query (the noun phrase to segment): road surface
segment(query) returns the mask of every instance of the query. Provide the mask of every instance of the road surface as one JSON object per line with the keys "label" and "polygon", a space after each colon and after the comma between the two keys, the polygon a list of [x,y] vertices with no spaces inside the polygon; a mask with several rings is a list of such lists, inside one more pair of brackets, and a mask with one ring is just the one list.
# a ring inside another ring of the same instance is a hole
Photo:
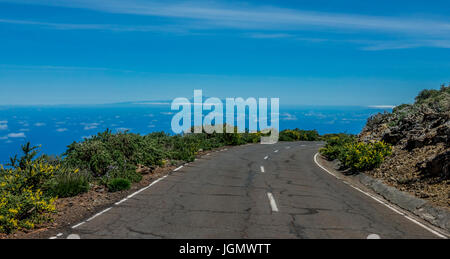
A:
{"label": "road surface", "polygon": [[364,239],[368,237],[395,238],[437,238],[437,236],[335,178],[317,166],[313,158],[322,144],[315,142],[298,142],[292,143],[282,142],[274,145],[248,145],[233,148],[219,152],[214,152],[187,165],[132,197],[109,209],[97,216],[70,229],[70,234],[83,238],[166,238],[199,239],[217,238],[224,239],[236,238],[269,239],[353,238]]}

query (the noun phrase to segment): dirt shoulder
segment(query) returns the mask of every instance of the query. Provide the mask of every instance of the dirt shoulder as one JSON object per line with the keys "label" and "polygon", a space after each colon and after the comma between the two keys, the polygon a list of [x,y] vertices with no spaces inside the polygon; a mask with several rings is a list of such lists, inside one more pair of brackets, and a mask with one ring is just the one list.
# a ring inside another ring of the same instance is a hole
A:
{"label": "dirt shoulder", "polygon": [[[0,234],[0,239],[47,239],[60,233],[62,229],[68,228],[111,206],[129,195],[147,186],[157,179],[169,174],[180,165],[185,164],[180,162],[180,164],[156,168],[152,173],[144,174],[142,180],[138,183],[134,183],[129,190],[114,193],[108,192],[104,186],[94,186],[86,193],[74,197],[58,199],[55,203],[57,211],[52,217],[52,221],[48,223],[39,226],[35,229],[27,232],[19,231],[9,235]],[[211,152],[232,147],[222,147],[214,150],[198,152],[197,159]]]}

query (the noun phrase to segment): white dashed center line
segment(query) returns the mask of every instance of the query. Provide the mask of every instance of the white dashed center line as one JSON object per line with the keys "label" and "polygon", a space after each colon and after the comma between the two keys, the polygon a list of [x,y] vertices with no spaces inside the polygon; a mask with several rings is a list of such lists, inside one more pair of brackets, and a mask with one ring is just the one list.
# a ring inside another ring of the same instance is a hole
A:
{"label": "white dashed center line", "polygon": [[277,205],[273,196],[272,193],[268,193],[267,196],[268,194],[268,198],[273,212],[277,212],[279,211]]}

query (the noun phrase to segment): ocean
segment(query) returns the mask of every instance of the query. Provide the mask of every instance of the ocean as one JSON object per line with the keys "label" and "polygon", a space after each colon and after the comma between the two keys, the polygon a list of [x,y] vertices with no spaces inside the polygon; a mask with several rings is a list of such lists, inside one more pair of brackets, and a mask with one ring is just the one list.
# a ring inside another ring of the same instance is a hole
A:
{"label": "ocean", "polygon": [[[146,134],[158,131],[162,131],[172,134],[171,127],[171,121],[175,111],[171,111],[170,106],[161,104],[157,105],[139,104],[118,104],[116,105],[75,106],[22,106],[0,107],[0,165],[9,162],[9,157],[19,153],[21,145],[29,141],[33,145],[41,145],[41,152],[58,155],[63,153],[68,145],[75,141],[81,141],[85,138],[107,129],[114,132],[128,130],[133,133]],[[390,108],[376,107],[351,107],[341,106],[337,107],[325,106],[280,106],[280,129],[297,128],[309,130],[316,129],[320,134],[333,133],[345,133],[356,134],[361,131],[370,116],[377,113],[391,110]]]}

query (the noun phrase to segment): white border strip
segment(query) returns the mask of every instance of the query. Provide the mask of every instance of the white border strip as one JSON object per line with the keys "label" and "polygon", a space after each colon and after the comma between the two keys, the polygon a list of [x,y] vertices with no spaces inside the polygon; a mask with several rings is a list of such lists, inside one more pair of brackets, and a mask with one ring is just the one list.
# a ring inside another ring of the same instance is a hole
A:
{"label": "white border strip", "polygon": [[[166,175],[162,177],[152,182],[152,183],[145,187],[128,196],[120,201],[115,203],[114,205],[119,205],[133,197],[142,192],[146,190],[157,183],[164,179],[168,177],[168,175]],[[73,229],[77,228],[84,224],[109,211],[113,208],[111,207],[108,208],[96,214],[90,218],[77,224],[71,227]],[[181,169],[183,166],[182,166],[178,168],[173,171]]]}
{"label": "white border strip", "polygon": [[271,207],[271,208],[273,212],[277,212],[279,211],[276,203],[272,193],[267,193],[268,197]]}
{"label": "white border strip", "polygon": [[265,169],[264,166],[261,166],[260,169],[262,173],[265,173]]}
{"label": "white border strip", "polygon": [[[432,233],[437,236],[444,239],[448,238],[444,235],[434,230],[409,216],[405,213],[399,210],[388,203],[388,202],[381,199],[369,193],[364,191],[357,187],[349,183],[344,181],[347,185],[371,198],[387,207],[398,214],[402,215],[402,216],[416,224]],[[343,180],[318,163],[318,162],[317,158],[319,154],[317,152],[314,157],[314,162],[322,169],[331,175],[340,180]]]}
{"label": "white border strip", "polygon": [[183,165],[173,170],[174,172],[178,171],[184,167]]}

